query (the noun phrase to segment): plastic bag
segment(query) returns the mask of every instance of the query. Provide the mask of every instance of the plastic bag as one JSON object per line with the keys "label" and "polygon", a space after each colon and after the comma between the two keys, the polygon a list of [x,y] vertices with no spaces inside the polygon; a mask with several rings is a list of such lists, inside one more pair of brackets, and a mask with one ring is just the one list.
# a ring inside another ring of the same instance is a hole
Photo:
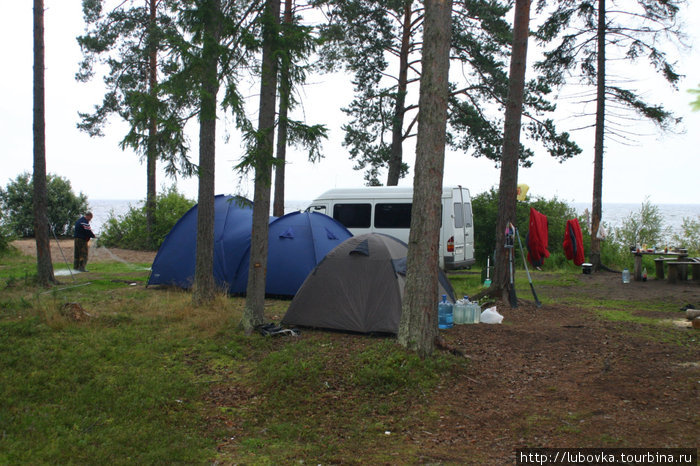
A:
{"label": "plastic bag", "polygon": [[495,324],[500,324],[503,320],[504,316],[497,312],[496,306],[487,309],[482,312],[480,318],[480,323]]}
{"label": "plastic bag", "polygon": [[603,225],[600,225],[596,235],[598,239],[605,240],[607,236],[607,233]]}

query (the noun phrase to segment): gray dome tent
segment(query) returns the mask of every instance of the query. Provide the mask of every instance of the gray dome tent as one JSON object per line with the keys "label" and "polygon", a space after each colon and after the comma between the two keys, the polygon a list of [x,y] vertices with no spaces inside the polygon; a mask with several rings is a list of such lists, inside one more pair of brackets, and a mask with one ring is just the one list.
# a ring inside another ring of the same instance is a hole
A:
{"label": "gray dome tent", "polygon": [[[349,238],[329,252],[307,277],[292,301],[282,321],[283,325],[295,325],[369,333],[398,333],[405,282],[407,245],[394,237],[376,233],[372,233]],[[440,271],[440,295],[447,295],[450,301],[454,303],[454,292],[445,275]],[[436,308],[440,296],[435,296]]]}

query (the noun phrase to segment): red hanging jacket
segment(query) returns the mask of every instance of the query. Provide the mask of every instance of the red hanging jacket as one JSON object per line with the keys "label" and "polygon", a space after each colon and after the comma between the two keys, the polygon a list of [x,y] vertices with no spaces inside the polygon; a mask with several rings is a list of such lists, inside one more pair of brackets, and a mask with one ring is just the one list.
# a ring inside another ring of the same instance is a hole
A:
{"label": "red hanging jacket", "polygon": [[572,219],[567,221],[563,246],[566,257],[569,260],[573,260],[575,265],[580,266],[584,261],[584,251],[581,228],[577,219]]}
{"label": "red hanging jacket", "polygon": [[540,267],[543,263],[545,258],[549,257],[548,244],[548,224],[547,217],[543,214],[531,207],[530,212],[529,229],[526,242],[528,251],[527,259],[534,267]]}

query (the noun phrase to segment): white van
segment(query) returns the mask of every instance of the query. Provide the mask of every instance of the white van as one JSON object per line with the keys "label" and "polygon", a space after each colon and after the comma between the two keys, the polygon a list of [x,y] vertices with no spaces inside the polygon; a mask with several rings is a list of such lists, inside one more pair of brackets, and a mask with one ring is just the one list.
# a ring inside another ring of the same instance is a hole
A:
{"label": "white van", "polygon": [[[410,227],[413,192],[412,187],[365,187],[352,189],[332,189],[319,196],[306,210],[323,213],[332,217],[344,225],[355,235],[373,232],[388,234],[408,243]],[[443,187],[442,198],[442,214],[439,255],[440,267],[446,270],[470,267],[474,262],[474,236],[472,210],[469,190],[460,186],[455,187]]]}

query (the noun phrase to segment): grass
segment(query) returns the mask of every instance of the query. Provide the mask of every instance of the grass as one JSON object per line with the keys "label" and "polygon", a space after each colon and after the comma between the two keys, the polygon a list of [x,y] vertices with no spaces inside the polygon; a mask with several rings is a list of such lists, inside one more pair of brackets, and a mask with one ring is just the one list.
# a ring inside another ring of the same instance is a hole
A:
{"label": "grass", "polygon": [[[163,299],[163,295],[144,300],[143,292],[135,293],[124,284],[110,280],[95,280],[88,286],[45,294],[35,291],[29,296],[16,296],[28,290],[15,286],[3,303],[12,312],[4,312],[0,321],[0,351],[3,355],[3,369],[0,374],[3,404],[0,414],[4,447],[0,452],[0,463],[57,462],[128,462],[147,463],[160,462],[166,457],[175,462],[201,462],[210,454],[211,441],[197,434],[197,419],[201,417],[196,401],[201,396],[202,386],[197,384],[197,366],[191,363],[190,354],[201,352],[207,341],[196,337],[217,333],[209,321],[215,316],[217,329],[227,321],[221,310],[200,310],[186,321],[183,317],[192,313],[187,307],[189,297],[181,293]],[[59,311],[64,302],[79,302],[91,318],[84,322],[72,322]]]}
{"label": "grass", "polygon": [[[643,301],[612,299],[599,299],[584,295],[569,295],[556,299],[559,304],[573,305],[589,311],[602,320],[614,323],[621,324],[620,332],[629,335],[633,335],[651,341],[682,347],[695,347],[698,343],[697,336],[692,332],[679,332],[673,320],[684,321],[683,316],[676,307],[669,308],[669,303],[665,300],[656,301],[650,300]],[[660,314],[666,315],[666,318],[659,318]]]}
{"label": "grass", "polygon": [[[148,264],[94,263],[89,274],[60,277],[63,283],[48,290],[37,288],[33,276],[36,265],[32,259],[12,253],[0,259],[0,464],[86,463],[187,464],[236,463],[240,464],[343,463],[422,463],[423,457],[409,431],[416,426],[436,426],[449,407],[436,407],[430,394],[438,387],[447,387],[468,370],[468,360],[447,354],[423,360],[395,344],[395,340],[303,330],[303,338],[263,338],[258,335],[247,336],[238,328],[245,300],[220,296],[210,306],[194,308],[189,293],[170,289],[145,289]],[[674,345],[688,345],[679,332],[647,313],[663,311],[663,304],[593,299],[562,295],[556,300],[582,308],[609,322],[628,324],[622,331]],[[543,425],[561,433],[577,435],[581,412],[564,417],[544,412],[513,421],[513,429],[526,433]],[[562,290],[573,290],[581,271],[539,273],[535,286],[555,286]],[[458,295],[473,295],[484,288],[478,272],[449,275]],[[268,299],[265,310],[267,319],[279,321],[290,302]],[[527,276],[519,269],[516,283],[518,295],[530,299]],[[90,317],[76,322],[65,309],[67,303],[77,303]],[[615,444],[615,438],[605,439],[604,444]]]}
{"label": "grass", "polygon": [[[112,463],[151,464],[165,463],[208,464],[214,461],[256,464],[281,464],[305,458],[324,463],[369,460],[395,462],[388,452],[398,451],[410,458],[416,448],[398,434],[406,422],[434,418],[425,401],[432,388],[451,379],[453,372],[465,367],[466,360],[447,355],[423,360],[399,347],[392,339],[333,336],[320,332],[305,332],[303,339],[274,339],[244,335],[238,327],[245,300],[220,296],[212,306],[193,308],[188,292],[144,288],[148,264],[94,263],[89,268],[91,273],[60,277],[62,283],[48,290],[35,287],[33,259],[15,254],[3,256],[0,269],[0,390],[0,464],[85,463],[103,464]],[[266,305],[267,318],[279,319],[290,302],[270,300]],[[90,317],[76,322],[65,309],[66,303],[75,303]]]}
{"label": "grass", "polygon": [[[288,463],[297,458],[311,458],[320,463],[345,461],[349,458],[371,451],[372,462],[380,460],[383,451],[397,451],[393,448],[386,449],[388,443],[401,448],[402,437],[390,434],[401,430],[402,424],[422,415],[422,410],[409,409],[411,399],[421,398],[455,364],[452,358],[441,357],[424,361],[401,350],[393,341],[384,339],[370,340],[368,345],[355,352],[341,353],[341,357],[330,347],[334,344],[325,336],[285,344],[283,348],[266,355],[250,368],[256,382],[256,392],[265,394],[263,399],[256,400],[255,411],[244,407],[227,410],[221,414],[222,422],[246,432],[246,437],[228,457],[223,459],[242,463],[271,464]],[[331,350],[319,351],[319,347]]]}
{"label": "grass", "polygon": [[[193,444],[190,419],[199,415],[193,407],[181,401],[198,397],[192,370],[182,363],[184,347],[175,340],[158,335],[153,326],[141,323],[115,326],[92,324],[80,328],[70,325],[52,328],[41,317],[28,317],[17,321],[3,322],[0,326],[0,350],[5,356],[0,382],[3,400],[6,405],[1,414],[6,448],[0,455],[3,463],[38,462],[113,462],[118,451],[121,457],[150,463],[165,451],[175,461],[197,461],[206,457],[203,439]],[[184,428],[170,429],[173,424]]]}
{"label": "grass", "polygon": [[472,296],[474,295],[483,289],[483,282],[481,278],[481,274],[479,270],[473,269],[468,273],[452,273],[448,275],[448,277],[454,289],[456,297],[460,298],[464,296]]}

